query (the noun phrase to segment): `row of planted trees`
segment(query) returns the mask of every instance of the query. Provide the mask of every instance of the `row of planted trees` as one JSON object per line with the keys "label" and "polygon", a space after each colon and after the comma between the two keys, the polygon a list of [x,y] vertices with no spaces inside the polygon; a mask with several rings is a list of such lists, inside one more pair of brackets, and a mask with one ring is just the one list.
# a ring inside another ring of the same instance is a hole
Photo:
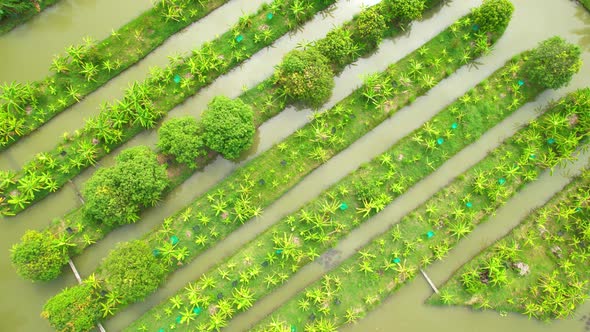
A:
{"label": "row of planted trees", "polygon": [[[138,220],[141,207],[152,206],[166,186],[160,182],[161,176],[141,180],[132,185],[132,180],[125,182],[125,177],[134,178],[133,173],[147,170],[149,175],[157,169],[154,156],[146,149],[126,153],[114,168],[99,171],[88,183],[83,193],[86,203],[83,209],[84,219],[74,225],[61,226],[55,231],[42,233],[50,244],[57,237],[63,244],[68,235],[84,233],[83,240],[87,246],[94,241],[92,234],[98,232],[106,233],[117,226]],[[253,128],[252,123],[252,110],[242,102],[219,97],[212,102],[200,122],[190,117],[169,120],[159,130],[160,139],[158,146],[161,152],[174,158],[177,163],[184,164],[192,169],[203,166],[201,162],[211,150],[219,152],[229,159],[235,158],[252,143]],[[287,55],[271,80],[276,102],[284,106],[285,102],[296,102],[306,106],[319,106],[329,98],[333,86],[332,71],[341,67],[342,59],[332,63],[323,55],[334,51],[336,47],[328,48],[324,45],[335,44],[344,29],[340,28],[330,34],[315,47],[309,47],[302,51],[296,50]],[[12,259],[19,273],[27,279],[38,280],[49,280],[57,276],[67,256],[67,247],[36,243],[41,236],[37,233],[37,237],[29,234],[18,248],[37,247],[38,251]],[[355,40],[362,40],[361,36],[374,31],[363,28],[370,21],[384,22],[385,18],[377,13],[377,8],[368,8],[357,18],[359,27],[355,30]],[[96,151],[94,139],[80,147],[79,152],[93,163]],[[351,45],[359,45],[349,38],[348,42],[339,47],[341,54],[351,56]],[[37,180],[37,173],[30,171],[28,179],[32,179],[32,184],[42,185],[47,181],[53,183],[50,177]],[[357,46],[364,48],[373,48],[382,37],[375,36],[367,45]],[[57,163],[51,156],[43,155],[41,159],[53,166]],[[98,130],[104,127],[99,120],[89,122]],[[143,200],[129,200],[126,198],[140,195],[150,197]],[[142,188],[142,184],[148,187],[139,194],[134,194],[132,188]],[[240,219],[249,219],[255,211],[246,212]],[[111,138],[107,133],[97,137],[108,142]],[[134,160],[137,154],[143,154],[141,163]],[[44,270],[37,270],[37,262],[43,262]],[[110,112],[110,117],[119,118],[116,112]],[[385,26],[378,23],[382,34]],[[75,252],[81,250],[71,243]],[[324,161],[320,153],[317,160]],[[34,189],[30,188],[25,191],[33,193]],[[229,202],[217,202],[226,206]],[[142,90],[134,85],[131,89]],[[314,139],[324,142],[319,136]],[[312,91],[323,91],[314,95]],[[26,244],[34,238],[34,243]]]}
{"label": "row of planted trees", "polygon": [[[27,279],[42,281],[53,279],[59,275],[63,266],[69,258],[68,250],[72,243],[70,236],[74,233],[83,231],[82,227],[101,232],[108,232],[114,228],[139,221],[141,210],[157,203],[170,183],[166,164],[161,164],[166,160],[147,147],[140,146],[125,150],[116,157],[116,163],[113,167],[99,169],[85,184],[82,193],[85,203],[82,209],[84,222],[73,228],[62,229],[57,234],[47,231],[28,231],[23,238],[21,243],[13,247],[11,258],[21,276]],[[197,158],[211,152],[217,152],[228,158],[235,158],[252,144],[255,130],[252,120],[252,110],[239,99],[234,100],[224,97],[217,97],[209,105],[200,122],[190,117],[175,119],[165,123],[160,129],[158,144],[164,153],[174,156],[182,162],[186,161],[189,166],[196,167]]]}
{"label": "row of planted trees", "polygon": [[[0,132],[0,152],[18,140],[34,131],[60,112],[78,102],[87,95],[148,54],[176,31],[201,18],[226,2],[228,0],[214,0],[194,2],[183,0],[157,1],[154,7],[121,28],[102,41],[98,42],[86,36],[81,44],[68,46],[64,54],[54,56],[50,68],[53,74],[43,80],[30,83],[16,83],[4,84],[0,90]],[[4,5],[6,14],[16,11],[27,11],[36,1],[3,1],[0,5],[0,21]],[[174,19],[168,18],[172,11]]]}
{"label": "row of planted trees", "polygon": [[[172,132],[178,132],[185,136],[183,137],[198,137],[201,135],[193,135],[190,133],[198,133],[199,126],[204,124],[206,120],[204,116],[202,123],[196,123],[189,121],[178,121],[173,125],[179,130],[169,130],[169,136],[172,136]],[[183,158],[183,153],[187,151],[182,149],[182,145],[174,144],[173,142],[163,143],[161,140],[161,148],[166,149],[170,149],[170,153],[174,153],[179,158]],[[113,303],[122,302],[127,303],[127,299],[125,297],[127,293],[123,293],[122,295],[116,296],[111,296],[120,299],[118,300],[109,300]],[[192,147],[197,147],[201,146],[202,142],[197,139],[190,143]],[[175,259],[180,262],[182,260],[181,256],[185,255],[181,252],[175,252],[173,256],[179,256]],[[185,156],[188,163],[194,161],[194,155],[188,155]],[[104,311],[104,315],[107,316],[113,313],[109,312],[112,311],[114,307],[110,307],[110,309]],[[161,132],[162,134],[166,131],[163,126]],[[206,140],[203,136],[202,141]],[[194,150],[190,149],[189,152]],[[173,151],[179,151],[177,152],[171,152]],[[144,255],[146,252],[144,249]],[[49,305],[48,308],[52,308]],[[166,135],[161,135],[163,137]],[[282,76],[278,76],[279,78]],[[170,241],[174,242],[173,240]]]}
{"label": "row of planted trees", "polygon": [[[294,93],[289,93],[281,83],[289,80],[281,80],[282,77],[290,75],[296,80],[298,79],[301,86],[305,88],[305,82],[299,77],[314,77],[308,73],[319,74],[318,85],[314,85],[306,88],[311,91],[317,87],[328,91],[328,93],[323,95],[324,100],[329,97],[329,92],[333,84],[332,79],[326,79],[327,76],[321,72],[331,72],[328,61],[324,60],[323,56],[319,59],[310,55],[319,55],[318,51],[314,48],[310,48],[303,51],[297,51],[290,54],[278,69],[274,77],[274,82],[282,94],[290,101],[298,101],[306,105],[313,105],[318,102]],[[164,125],[160,131],[161,135],[160,147],[169,151],[179,159],[185,160],[190,165],[198,154],[198,150],[194,150],[190,147],[198,147],[202,144],[197,135],[192,134],[198,132],[199,124],[195,125],[193,121],[184,119],[180,119],[170,123],[173,129],[169,130]],[[181,263],[188,253],[184,250],[180,250],[184,247],[175,246],[174,238],[170,239],[170,233],[163,226],[162,230],[165,240],[158,249],[157,254],[164,258],[163,260],[172,263]],[[163,138],[167,135],[172,136],[172,132],[181,137],[180,141],[184,141],[191,137],[188,144],[180,144],[171,140],[167,143]],[[380,21],[384,21],[384,18],[375,14],[379,11],[373,10],[361,16],[365,21],[375,17]],[[117,306],[122,303],[129,303],[129,299],[121,299],[120,297],[118,301],[110,301]],[[219,206],[219,210],[216,216],[225,216],[224,210],[228,207]],[[330,142],[325,142],[318,136],[316,135],[317,143],[327,144]],[[223,200],[223,197],[210,197],[216,205],[218,199]],[[105,311],[105,316],[111,315],[112,305],[109,310]],[[236,207],[236,219],[239,215],[241,208]],[[240,191],[249,189],[240,186]],[[313,96],[308,90],[306,96]],[[292,68],[293,63],[299,67]],[[199,240],[202,236],[198,236],[195,241]],[[188,218],[190,218],[190,211],[188,211]],[[226,217],[225,220],[233,220]],[[242,222],[250,218],[246,217]],[[59,299],[59,303],[67,303],[63,302]],[[61,321],[57,317],[56,322]],[[326,89],[325,85],[331,87]],[[204,117],[202,123],[207,119]],[[47,315],[51,318],[51,313]],[[166,130],[170,133],[165,134]],[[102,300],[107,301],[106,297]],[[63,311],[60,316],[65,314]],[[378,42],[379,38],[374,41]],[[248,215],[256,215],[256,213]]]}
{"label": "row of planted trees", "polygon": [[[451,249],[511,198],[524,184],[532,182],[544,171],[575,158],[575,151],[589,141],[590,88],[574,92],[548,107],[538,120],[534,120],[473,167],[405,217],[388,231],[374,239],[336,269],[299,293],[252,330],[261,331],[335,331],[342,325],[356,322],[415,276],[420,269],[446,257]],[[516,286],[518,277],[513,278],[523,267],[518,260],[524,247],[507,240],[456,276],[452,292],[443,291],[441,300],[450,303],[468,303],[478,308],[506,307],[497,300],[506,301],[543,319],[553,311],[558,318],[571,314],[587,293],[588,256],[584,243],[588,226],[583,202],[588,198],[588,192],[575,190],[576,203],[558,205],[552,215],[569,218],[560,222],[561,227],[549,227],[545,218],[527,232],[521,232],[520,242],[528,242],[529,258],[538,257],[538,264],[531,266],[531,270],[537,269],[536,276],[532,276],[527,286]],[[406,137],[399,146],[375,159],[365,169],[366,178],[375,178],[374,195],[389,195],[397,190],[396,185],[386,181],[387,173],[383,166],[389,165],[400,174],[405,167],[415,176],[424,165],[402,166],[391,157],[402,151],[406,157],[412,153],[432,151],[427,155],[433,159],[450,148],[451,142],[445,141],[432,150],[425,146],[409,143]],[[485,133],[482,129],[468,129],[486,120],[476,113],[467,115],[460,121],[456,119],[451,105],[444,114],[439,114],[430,122],[437,124],[429,128],[425,125],[414,133],[423,136],[433,129],[452,128],[452,120],[462,126],[450,140],[468,140],[468,135]],[[483,172],[489,183],[503,187],[501,196],[480,192],[475,182]],[[498,91],[494,86],[486,89],[481,85],[471,94],[489,102]],[[554,143],[551,138],[568,136],[577,142],[573,145]],[[508,64],[490,83],[502,83],[503,73],[510,73]],[[545,273],[548,265],[557,265],[560,273]],[[455,289],[464,286],[469,288],[458,296]],[[570,255],[570,244],[577,248],[577,253]],[[539,252],[543,240],[552,242],[542,246],[544,252]],[[512,172],[505,164],[514,165],[516,171]],[[547,256],[564,255],[556,260]],[[411,145],[414,149],[404,149],[402,145]],[[565,49],[576,50],[575,46],[569,45]],[[555,245],[561,246],[563,250],[556,250]],[[534,53],[529,55],[529,60],[535,57]],[[573,221],[569,230],[568,221]],[[553,39],[542,45],[553,43]],[[570,80],[565,76],[564,84]]]}
{"label": "row of planted trees", "polygon": [[[170,65],[164,68],[156,67],[151,69],[149,77],[143,82],[136,82],[130,85],[122,99],[116,102],[102,104],[100,114],[88,120],[84,128],[73,133],[64,133],[63,142],[50,152],[39,153],[17,173],[9,172],[0,172],[0,213],[6,215],[14,215],[62,186],[84,169],[93,164],[100,158],[142,130],[153,128],[168,111],[217,77],[240,63],[290,30],[310,19],[317,12],[329,6],[335,0],[317,0],[304,3],[298,0],[276,0],[271,4],[264,4],[256,14],[244,16],[232,29],[213,41],[205,44],[187,57],[176,56],[170,57]],[[43,173],[51,184],[35,181]],[[261,38],[262,31],[272,31],[270,35]]]}

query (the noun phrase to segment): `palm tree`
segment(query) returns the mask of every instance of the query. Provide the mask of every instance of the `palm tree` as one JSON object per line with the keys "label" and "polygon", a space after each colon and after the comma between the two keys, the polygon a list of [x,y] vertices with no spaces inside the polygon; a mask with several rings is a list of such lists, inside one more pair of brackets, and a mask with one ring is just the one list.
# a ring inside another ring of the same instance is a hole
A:
{"label": "palm tree", "polygon": [[232,292],[234,304],[238,310],[247,309],[253,305],[254,298],[254,294],[250,288],[242,286],[238,288],[234,288]]}

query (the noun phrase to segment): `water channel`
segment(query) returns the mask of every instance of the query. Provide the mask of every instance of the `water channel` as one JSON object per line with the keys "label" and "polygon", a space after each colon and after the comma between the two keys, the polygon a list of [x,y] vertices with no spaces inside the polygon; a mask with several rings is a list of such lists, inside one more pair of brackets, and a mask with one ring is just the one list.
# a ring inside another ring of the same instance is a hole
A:
{"label": "water channel", "polygon": [[[514,0],[516,9],[511,24],[490,55],[483,57],[476,68],[463,68],[442,82],[425,96],[420,98],[311,174],[282,198],[266,209],[262,218],[246,225],[171,277],[164,287],[144,302],[130,307],[105,324],[108,331],[118,331],[155,304],[169,296],[277,221],[283,216],[295,210],[365,161],[369,160],[434,115],[445,105],[460,96],[518,52],[533,47],[540,41],[557,34],[583,47],[585,64],[567,88],[544,93],[535,102],[528,104],[398,199],[366,225],[338,244],[343,259],[449,182],[464,169],[475,163],[519,126],[536,116],[535,109],[577,88],[590,86],[590,15],[574,3],[567,0]],[[547,324],[532,321],[517,315],[500,316],[494,312],[476,312],[463,308],[435,308],[422,303],[432,292],[419,276],[355,326],[347,327],[347,331],[478,331],[534,332],[539,331],[568,332],[583,332],[583,323],[576,319]],[[45,284],[32,284],[17,277],[8,260],[8,249],[27,229],[43,227],[51,218],[60,216],[79,205],[72,187],[66,187],[14,218],[2,220],[0,231],[0,279],[3,294],[0,304],[0,331],[52,331],[47,323],[38,316],[44,302],[65,286],[76,284],[73,275],[67,270],[59,280]],[[198,116],[212,97],[222,93],[232,97],[239,95],[243,86],[252,87],[270,74],[282,55],[301,41],[321,38],[334,25],[347,20],[360,9],[360,1],[339,1],[338,8],[330,16],[318,17],[296,33],[281,39],[271,48],[260,52],[242,66],[225,75],[171,112],[171,116],[190,114]],[[571,166],[570,172],[558,171],[553,177],[546,173],[534,184],[526,188],[499,211],[497,216],[478,228],[453,251],[447,259],[430,267],[427,272],[437,284],[441,284],[460,266],[484,247],[508,232],[529,209],[541,204],[568,182],[568,175],[583,166],[581,162]],[[334,95],[328,104],[332,105],[361,84],[359,75],[379,71],[419,46],[481,2],[474,0],[455,0],[413,26],[408,34],[383,43],[376,53],[348,68],[337,78]],[[136,238],[185,205],[238,166],[219,158],[203,171],[197,173],[169,195],[159,206],[146,212],[141,223],[115,231],[74,260],[84,277],[94,270],[103,256],[118,242]],[[263,299],[245,314],[237,316],[227,330],[244,331],[295,293],[324,273],[320,265],[312,264],[302,270],[277,292]],[[307,122],[308,111],[287,110],[260,127],[258,144],[251,155],[259,154]],[[181,47],[193,48],[202,40],[196,40],[198,23],[188,28],[194,35],[172,46],[165,45],[159,59]],[[112,81],[99,91],[102,97],[86,108],[95,108],[98,101],[113,99],[120,83]],[[143,144],[153,146],[156,140],[155,131],[146,131],[135,138],[124,147]],[[14,146],[19,156],[43,151],[36,144]],[[228,3],[228,15],[251,2],[235,0]],[[54,139],[55,132],[39,132],[39,141]],[[92,168],[74,180],[80,186],[92,173]],[[209,26],[225,30],[229,23],[216,22]],[[102,165],[110,165],[116,152],[100,161]],[[579,309],[579,316],[590,312],[590,303]],[[146,68],[128,79],[146,74]],[[4,152],[0,158],[3,168],[6,156]],[[4,67],[0,67],[0,78],[4,77]],[[172,38],[181,38],[182,33]]]}

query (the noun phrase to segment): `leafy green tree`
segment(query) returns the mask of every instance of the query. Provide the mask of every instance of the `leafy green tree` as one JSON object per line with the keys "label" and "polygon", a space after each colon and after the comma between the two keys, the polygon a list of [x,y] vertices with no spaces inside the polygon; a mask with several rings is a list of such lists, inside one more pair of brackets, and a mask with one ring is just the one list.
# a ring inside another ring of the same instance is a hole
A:
{"label": "leafy green tree", "polygon": [[154,257],[152,250],[145,241],[138,240],[122,244],[108,254],[100,268],[99,274],[105,276],[105,286],[109,292],[120,294],[122,304],[131,303],[138,301],[157,289],[167,273],[167,269],[164,262]]}
{"label": "leafy green tree", "polygon": [[295,101],[301,102],[305,106],[313,107],[315,108],[319,107],[327,101],[331,95],[334,86],[333,75],[329,60],[321,52],[314,48],[309,48],[305,50],[294,50],[288,53],[284,58],[282,62],[276,69],[273,77],[276,84],[280,87],[287,97]]}
{"label": "leafy green tree", "polygon": [[356,28],[355,32],[360,38],[364,42],[371,47],[375,47],[381,40],[383,36],[383,33],[387,27],[385,17],[380,13],[383,9],[381,5],[376,5],[363,10],[361,12],[356,19]]}
{"label": "leafy green tree", "polygon": [[349,59],[356,54],[358,54],[359,47],[352,38],[352,34],[350,30],[343,28],[338,28],[330,31],[325,38],[321,39],[317,44],[317,46],[322,54],[323,54],[333,63],[341,65],[349,62]]}
{"label": "leafy green tree", "polygon": [[385,0],[385,4],[390,18],[395,19],[402,23],[406,23],[412,21],[421,17],[426,5],[426,0]]}
{"label": "leafy green tree", "polygon": [[581,52],[580,48],[576,45],[569,43],[560,37],[555,36],[540,43],[539,46],[532,51],[528,59],[523,66],[524,73],[530,80],[544,87],[555,89],[565,86],[569,83],[573,75],[580,70],[582,63],[580,58]]}
{"label": "leafy green tree", "polygon": [[473,20],[483,32],[495,32],[504,30],[510,21],[514,8],[513,4],[508,0],[485,0],[482,5],[473,10]]}
{"label": "leafy green tree", "polygon": [[165,165],[159,165],[156,154],[144,145],[124,150],[116,159],[116,165],[112,167],[99,169],[88,181],[82,192],[86,203],[84,209],[86,216],[98,222],[112,227],[134,222],[138,219],[141,207],[155,205],[169,182],[167,178]]}
{"label": "leafy green tree", "polygon": [[196,159],[197,158],[206,154],[201,125],[196,119],[189,116],[169,120],[163,123],[158,132],[159,137],[158,146],[164,153],[169,154],[175,157],[176,161],[187,164],[192,169],[197,168]]}
{"label": "leafy green tree", "polygon": [[202,116],[203,132],[203,136],[205,143],[209,148],[222,154],[225,158],[234,159],[238,157],[241,153],[252,145],[255,132],[255,127],[253,121],[253,112],[250,106],[246,105],[241,99],[231,99],[225,96],[216,96],[209,104]]}
{"label": "leafy green tree", "polygon": [[82,284],[66,289],[47,301],[44,307],[41,316],[49,320],[50,325],[60,332],[80,332],[92,330],[98,321],[100,314],[100,297],[96,290],[89,284]]}
{"label": "leafy green tree", "polygon": [[25,279],[36,281],[46,281],[54,279],[61,273],[61,269],[67,262],[69,258],[68,253],[67,242],[55,237],[52,233],[46,231],[42,233],[34,230],[30,230],[25,233],[20,242],[12,247],[10,257],[13,264],[16,268],[17,273]]}

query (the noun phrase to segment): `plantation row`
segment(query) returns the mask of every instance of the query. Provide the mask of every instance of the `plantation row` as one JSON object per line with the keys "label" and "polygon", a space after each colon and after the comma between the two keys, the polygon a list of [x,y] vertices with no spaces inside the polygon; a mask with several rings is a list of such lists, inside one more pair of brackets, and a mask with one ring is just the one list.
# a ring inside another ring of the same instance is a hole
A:
{"label": "plantation row", "polygon": [[[30,1],[10,0],[3,0],[0,4],[0,36],[6,33],[30,19],[43,10],[57,2],[59,0],[34,0]],[[0,121],[0,128],[2,123]]]}
{"label": "plantation row", "polygon": [[[588,296],[590,273],[588,269],[590,255],[587,248],[590,240],[588,205],[590,198],[590,171],[586,170],[579,178],[574,179],[571,184],[544,206],[533,213],[508,235],[487,249],[463,267],[443,286],[441,296],[431,300],[435,303],[468,305],[478,308],[522,313],[532,317],[545,320],[570,317],[574,311]],[[564,119],[570,123],[574,118]]]}
{"label": "plantation row", "polygon": [[[157,202],[164,191],[168,191],[180,184],[198,168],[203,166],[215,156],[214,151],[221,153],[224,157],[232,159],[251,145],[255,127],[284,109],[288,103],[319,106],[329,98],[333,84],[333,74],[362,55],[366,54],[380,43],[382,38],[391,35],[395,24],[402,24],[400,20],[386,19],[381,15],[381,4],[362,10],[358,17],[331,32],[323,39],[302,51],[296,50],[287,55],[275,75],[246,92],[239,98],[233,101],[221,96],[214,99],[199,121],[189,117],[173,119],[163,124],[159,131],[158,156],[144,146],[127,150],[117,157],[117,166],[99,170],[88,182],[83,191],[85,205],[54,221],[45,232],[30,231],[14,249],[13,261],[20,275],[31,280],[48,280],[57,277],[70,256],[78,253],[119,226],[138,221],[140,210]],[[298,173],[300,178],[346,147],[387,117],[385,113],[375,123],[359,131],[354,124],[344,129],[345,124],[339,125],[341,134],[351,130],[359,133],[338,140],[332,139],[325,146],[329,150],[318,157],[317,150],[308,152],[306,159],[298,158],[302,166],[296,170],[287,166],[282,175],[275,177],[288,179]],[[319,134],[315,123],[310,136],[317,136],[312,140],[321,142],[331,129],[322,129]],[[314,85],[308,89],[294,83],[309,73],[314,73],[312,78],[305,77],[305,85],[310,82]],[[391,23],[374,25],[375,31],[364,29],[366,22],[372,20]],[[288,145],[283,144],[280,150],[302,150],[297,141]],[[246,209],[239,217],[241,222],[253,217],[254,210]],[[423,49],[416,60],[428,62],[428,56]],[[296,70],[289,69],[293,63],[302,63],[303,67]],[[457,49],[455,66],[460,66],[458,58],[464,55]],[[423,69],[419,67],[411,76],[419,78]],[[157,158],[169,160],[165,166],[159,166]],[[441,70],[437,81],[444,77],[448,71]],[[368,89],[368,98],[374,101],[375,95]],[[281,185],[276,180],[268,183],[274,187]],[[289,182],[280,193],[285,191],[295,182]],[[341,117],[341,111],[336,111],[334,116]],[[415,91],[428,88],[417,86]],[[404,106],[401,100],[397,108]],[[467,47],[468,40],[462,44]],[[374,38],[366,37],[370,33]]]}
{"label": "plantation row", "polygon": [[[255,187],[255,179],[259,179],[258,184],[264,186],[267,181],[256,176],[246,176],[241,183],[230,183],[229,194],[222,189],[208,195],[203,205],[198,202],[185,210],[174,219],[167,219],[162,228],[149,235],[146,241],[136,241],[123,245],[109,255],[99,270],[97,276],[93,275],[86,285],[69,289],[48,302],[45,313],[52,320],[52,312],[55,317],[64,318],[64,304],[75,294],[80,294],[83,287],[85,294],[92,294],[88,300],[103,307],[103,316],[109,316],[120,304],[124,305],[140,298],[153,290],[165,275],[167,269],[172,269],[193,258],[198,246],[207,244],[207,236],[197,238],[194,243],[185,243],[179,236],[186,237],[190,240],[193,233],[202,232],[200,226],[209,227],[209,233],[213,238],[221,236],[218,228],[219,224],[209,225],[211,217],[203,213],[208,205],[214,214],[213,220],[222,221],[226,228],[235,228],[236,221],[244,221],[260,213],[261,208],[249,203],[257,197],[251,194]],[[579,51],[574,47],[566,45],[562,40],[556,38],[546,42],[537,50],[530,55],[531,61],[524,61],[525,73],[522,77],[535,78],[545,86],[535,87],[529,83],[519,93],[519,88],[525,83],[519,79],[509,90],[513,95],[505,106],[510,111],[515,110],[526,97],[531,98],[548,86],[564,85],[579,68]],[[558,54],[563,53],[570,55],[564,59],[571,63],[567,70],[554,77],[541,77],[554,62],[547,59],[547,54],[554,51]],[[389,201],[382,196],[363,201],[363,206],[359,208],[366,217],[376,210],[382,209]],[[364,93],[365,103],[371,101],[379,104],[379,108],[387,112],[389,99],[385,96],[373,95]],[[217,329],[225,324],[226,317],[220,314],[217,318],[202,324],[208,329]],[[479,34],[474,32],[470,22],[468,18],[461,24],[469,31],[460,37],[474,49],[477,43],[471,43],[466,36]],[[515,80],[507,74],[520,74],[519,59],[512,66],[512,71],[505,70],[502,80]],[[431,139],[436,144],[424,143],[423,149],[427,150],[443,144],[444,138]],[[241,288],[235,292],[242,299],[252,297],[251,291],[245,288]],[[371,92],[383,92],[384,83],[373,87],[370,83],[365,87],[369,87]],[[142,277],[141,285],[120,284],[120,280],[137,280]],[[235,305],[238,310],[246,308],[248,302],[226,302]],[[503,31],[511,10],[506,14],[507,19],[494,27]],[[280,165],[285,166],[290,163],[283,158]],[[137,271],[130,271],[129,264],[133,264]],[[228,196],[237,196],[239,192],[241,197],[233,197],[228,204]],[[198,212],[195,219],[192,212],[192,207]],[[341,208],[343,204],[337,205],[332,204],[332,208]],[[456,59],[460,63],[466,53]],[[193,307],[192,311],[196,316],[198,308]],[[299,132],[300,138],[305,136],[303,130]],[[140,263],[136,257],[146,257]],[[330,122],[325,121],[324,126],[329,128]],[[422,47],[418,54],[427,52]],[[486,26],[477,26],[485,32]],[[328,112],[316,118],[321,120]],[[498,104],[499,97],[495,96],[494,101]],[[144,271],[140,277],[136,275],[139,271]],[[255,174],[255,170],[250,170],[249,175]],[[457,32],[457,26],[449,31]],[[132,277],[128,274],[124,277],[125,273],[135,273]],[[243,212],[251,212],[250,217]],[[276,249],[281,255],[284,251]],[[288,144],[282,148],[288,150]],[[316,233],[309,231],[310,236]],[[81,317],[78,311],[76,318]],[[341,125],[332,128],[344,126],[340,120]],[[118,284],[118,289],[112,289]],[[107,287],[102,283],[106,281]],[[125,267],[124,272],[120,267]],[[152,255],[148,254],[152,250]]]}
{"label": "plantation row", "polygon": [[[2,86],[2,98],[4,102],[0,108],[0,151],[4,150],[44,124],[56,115],[70,107],[149,54],[171,36],[192,23],[197,21],[228,1],[229,0],[215,0],[192,2],[185,0],[175,1],[160,1],[152,8],[118,30],[112,32],[111,36],[99,42],[87,36],[82,44],[67,46],[65,55],[55,55],[50,69],[55,73],[41,81],[30,83],[11,82]],[[170,16],[172,12],[176,13],[175,17]]]}
{"label": "plantation row", "polygon": [[[73,320],[82,319],[86,323],[98,318],[92,309],[101,306],[105,317],[127,304],[141,299],[158,287],[166,275],[193,258],[206,247],[212,245],[217,238],[223,237],[235,229],[243,222],[260,213],[262,204],[268,205],[300,179],[287,175],[276,178],[276,186],[285,185],[281,188],[269,188],[270,180],[263,177],[284,167],[288,174],[306,174],[323,161],[314,151],[325,151],[324,155],[329,156],[340,150],[387,118],[394,98],[402,104],[416,97],[413,92],[401,99],[394,97],[396,90],[385,91],[382,84],[378,86],[373,85],[352,95],[344,105],[350,105],[350,111],[340,105],[321,115],[303,130],[293,136],[299,146],[307,130],[320,146],[312,146],[308,156],[304,158],[298,154],[299,149],[295,147],[286,155],[289,145],[280,144],[250,163],[251,167],[242,168],[176,216],[165,220],[163,226],[146,236],[145,240],[125,244],[110,254],[94,276],[89,277],[87,285],[68,289],[49,302],[45,314],[56,327],[61,328]],[[440,39],[432,44],[442,51],[449,39],[456,48],[448,52],[452,55],[446,63],[451,72],[482,51],[482,41],[476,44],[471,41],[484,39],[486,44],[494,39],[494,35],[487,36],[484,32],[475,32],[467,19],[441,35]],[[399,77],[422,77],[421,66],[411,71],[412,65],[428,58],[427,49],[421,49],[399,64],[403,69]],[[89,294],[89,312],[71,312],[68,305],[74,294]],[[326,124],[328,119],[336,129],[317,131]],[[415,87],[415,94],[421,94],[427,90],[427,86]],[[412,91],[413,82],[407,82],[401,89]],[[447,75],[447,71],[441,69],[435,82]],[[337,139],[324,141],[323,136],[330,133]],[[381,82],[391,82],[388,76],[395,73],[387,73]],[[500,26],[493,28],[502,30],[507,22],[507,18]],[[361,96],[368,91],[373,93],[370,98]],[[370,112],[363,112],[367,104]],[[353,116],[341,116],[356,112]],[[329,145],[335,145],[333,153]],[[362,121],[350,120],[358,117]],[[391,79],[398,78],[397,73]],[[208,228],[207,234],[202,228]]]}
{"label": "plantation row", "polygon": [[[572,93],[547,109],[541,117],[519,131],[484,159],[403,219],[386,233],[378,237],[319,281],[303,290],[259,325],[257,329],[267,331],[291,331],[301,329],[307,331],[334,331],[343,324],[355,322],[408,281],[412,280],[418,270],[429,265],[435,260],[442,260],[454,246],[526,184],[535,180],[540,173],[575,157],[571,154],[583,144],[587,142],[590,123],[590,88]],[[388,160],[397,154],[420,153],[423,148],[409,137],[404,139],[414,148],[404,148],[402,141],[389,151],[348,177],[363,176],[377,182],[376,195],[390,195],[395,190],[391,183],[386,182]],[[505,299],[512,298],[514,289],[510,286],[505,289],[508,280],[500,280],[501,271],[498,266],[503,264],[490,259],[485,267],[490,286],[502,291]],[[475,114],[461,121],[462,129],[451,139],[455,142],[468,135],[482,135],[487,128],[481,128],[478,121],[486,121]],[[451,113],[452,109],[470,109],[459,101],[428,122],[438,124],[437,130],[444,131],[456,118]],[[486,286],[479,280],[484,278],[481,267],[475,272],[466,272],[472,282],[480,283],[479,290]],[[579,290],[576,300],[568,301],[559,307],[571,313],[584,290]],[[498,91],[491,88],[491,95],[485,92],[482,85],[478,86],[483,102],[489,103]],[[490,307],[496,298],[478,297],[477,306]],[[335,193],[350,180],[344,180],[325,194],[323,199],[328,199],[330,192]],[[509,65],[492,76],[490,82],[509,73]],[[428,134],[428,124],[414,133],[413,138]],[[571,142],[548,143],[557,138],[569,138]],[[452,292],[446,292],[442,300],[452,302]],[[394,162],[389,168],[397,171],[404,166]],[[502,252],[508,254],[515,247],[503,246]],[[447,153],[444,142],[438,149],[441,154]],[[568,120],[574,117],[580,121],[571,126]],[[485,108],[487,112],[500,111],[500,108]],[[580,269],[587,275],[587,265],[580,265]],[[525,298],[529,292],[521,292]]]}
{"label": "plantation row", "polygon": [[65,55],[55,55],[50,69],[56,73],[41,81],[30,83],[7,82],[2,86],[0,97],[4,102],[0,105],[0,152],[41,126],[58,114],[70,107],[149,54],[171,36],[192,23],[197,21],[228,1],[229,0],[213,0],[193,2],[185,0],[166,0],[157,2],[155,6],[118,30],[112,32],[111,36],[99,42],[86,37],[83,44],[67,46]]}
{"label": "plantation row", "polygon": [[301,8],[302,0],[276,0],[270,5],[264,4],[255,14],[245,17],[229,31],[212,41],[193,51],[188,58],[174,57],[166,68],[153,67],[149,76],[143,83],[135,82],[128,87],[122,100],[103,104],[100,114],[88,120],[84,128],[76,131],[73,135],[65,135],[62,143],[50,152],[39,153],[16,174],[10,171],[0,171],[0,197],[8,197],[0,201],[0,214],[13,215],[23,210],[35,202],[56,191],[78,174],[115,148],[126,142],[141,131],[155,127],[160,119],[169,111],[218,77],[241,63],[288,32],[312,18],[317,13],[333,4],[336,0],[318,0],[307,2]]}
{"label": "plantation row", "polygon": [[[239,253],[202,276],[194,283],[186,286],[186,290],[176,295],[129,329],[141,329],[149,327],[170,326],[159,320],[168,316],[171,324],[184,323],[202,330],[213,329],[224,326],[234,313],[246,310],[258,299],[278,287],[303,266],[317,257],[366,218],[389,203],[394,197],[376,195],[367,178],[353,176],[354,180],[349,180],[329,193],[311,203],[300,211],[287,217],[241,249]],[[363,106],[373,100],[374,96],[365,92],[375,90],[375,85],[366,85],[330,110],[318,117],[321,127],[329,128],[333,126],[344,129],[337,131],[350,134],[349,126],[342,125],[342,117],[346,118],[346,110],[355,115],[354,125],[358,125],[367,113],[376,119],[378,112],[389,113],[387,107],[396,101],[400,107],[404,105],[396,92],[377,101],[381,106]],[[470,47],[471,42],[462,33],[472,33],[470,17],[466,17],[415,52],[391,67],[387,72],[372,77],[369,81],[392,82],[412,71],[411,64],[427,49],[434,54],[455,40],[462,40],[466,45],[456,44],[455,62],[459,64],[463,52],[461,47]],[[305,141],[318,141],[317,136],[310,136],[308,132],[317,130],[318,126],[313,122],[285,140],[285,151],[306,146]],[[403,173],[391,172],[389,182],[395,177],[404,179],[396,194],[404,193],[405,187],[420,179],[406,177]],[[406,168],[411,166],[414,161],[408,159]],[[262,168],[258,174],[264,174],[266,170]],[[218,308],[212,312],[206,308]],[[460,32],[453,36],[452,30]],[[387,86],[384,82],[380,87]]]}

